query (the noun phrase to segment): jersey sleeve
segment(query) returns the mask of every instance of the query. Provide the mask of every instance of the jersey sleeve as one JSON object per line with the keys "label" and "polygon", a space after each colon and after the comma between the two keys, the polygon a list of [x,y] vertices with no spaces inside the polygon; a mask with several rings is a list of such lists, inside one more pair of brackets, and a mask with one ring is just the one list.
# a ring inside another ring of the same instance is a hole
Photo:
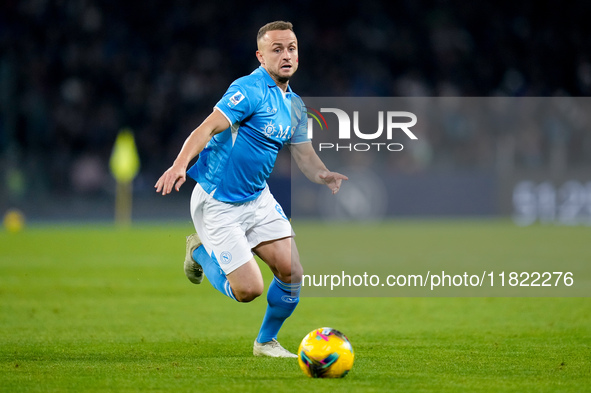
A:
{"label": "jersey sleeve", "polygon": [[292,136],[287,143],[290,144],[295,144],[311,142],[311,140],[308,135],[308,122],[307,111],[305,106],[302,100],[299,96],[295,96],[292,100],[291,107],[292,105],[291,114],[292,118],[292,122],[294,129]]}
{"label": "jersey sleeve", "polygon": [[215,108],[221,111],[230,122],[230,124],[238,123],[249,116],[255,111],[257,100],[257,98],[253,92],[236,82],[234,82],[215,106]]}

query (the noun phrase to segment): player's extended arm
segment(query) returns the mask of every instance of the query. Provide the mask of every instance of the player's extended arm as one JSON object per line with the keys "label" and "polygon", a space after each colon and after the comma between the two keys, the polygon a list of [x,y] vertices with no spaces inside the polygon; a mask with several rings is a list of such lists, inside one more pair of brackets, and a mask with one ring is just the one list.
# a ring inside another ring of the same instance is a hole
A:
{"label": "player's extended arm", "polygon": [[185,141],[179,153],[172,166],[164,172],[155,185],[156,192],[166,195],[172,191],[173,187],[177,192],[186,180],[186,175],[187,167],[191,160],[199,154],[214,135],[221,132],[231,126],[226,117],[219,110],[214,109],[212,113],[203,121],[201,125],[194,130]]}
{"label": "player's extended arm", "polygon": [[302,143],[290,145],[289,144],[292,156],[300,169],[310,181],[320,184],[326,184],[331,190],[333,194],[336,194],[339,190],[343,180],[348,180],[348,177],[339,173],[329,171],[316,153],[311,143]]}

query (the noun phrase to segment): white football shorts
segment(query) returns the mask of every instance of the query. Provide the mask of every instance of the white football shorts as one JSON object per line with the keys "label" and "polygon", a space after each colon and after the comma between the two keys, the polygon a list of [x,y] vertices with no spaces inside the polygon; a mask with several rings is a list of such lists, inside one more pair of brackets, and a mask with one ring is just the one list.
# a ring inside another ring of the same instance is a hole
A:
{"label": "white football shorts", "polygon": [[230,273],[249,261],[253,256],[252,249],[262,242],[295,236],[292,227],[281,206],[275,199],[267,186],[255,200],[237,204],[218,201],[204,191],[202,187],[197,183],[192,193],[190,205],[192,219],[197,233],[209,255],[215,258],[226,275]]}

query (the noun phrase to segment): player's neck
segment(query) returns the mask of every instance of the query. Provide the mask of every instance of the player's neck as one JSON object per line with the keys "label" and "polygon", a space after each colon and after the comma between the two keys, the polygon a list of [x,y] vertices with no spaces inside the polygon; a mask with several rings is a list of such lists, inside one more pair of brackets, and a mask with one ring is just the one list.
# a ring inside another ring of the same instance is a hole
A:
{"label": "player's neck", "polygon": [[272,78],[278,87],[285,93],[287,92],[289,80],[283,81],[278,81],[277,78],[276,78],[271,75]]}
{"label": "player's neck", "polygon": [[280,78],[276,75],[265,68],[265,69],[271,78],[272,78],[278,88],[279,87],[283,92],[284,93],[286,93],[288,88],[289,79],[281,78]]}
{"label": "player's neck", "polygon": [[284,92],[282,93],[286,93],[287,91],[288,86],[288,82],[286,82],[282,84],[276,81],[277,86]]}

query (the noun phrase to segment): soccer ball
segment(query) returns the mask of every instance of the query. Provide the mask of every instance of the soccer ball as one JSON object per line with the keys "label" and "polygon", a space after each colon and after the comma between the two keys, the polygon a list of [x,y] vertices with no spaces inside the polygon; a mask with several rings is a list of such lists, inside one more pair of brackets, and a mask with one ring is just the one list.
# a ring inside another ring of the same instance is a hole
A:
{"label": "soccer ball", "polygon": [[353,349],[348,339],[344,334],[337,330],[332,328],[324,327],[315,330],[306,335],[299,346],[298,353],[298,362],[304,373],[310,377],[317,378],[340,378],[346,376],[353,366],[354,358],[354,354]]}

